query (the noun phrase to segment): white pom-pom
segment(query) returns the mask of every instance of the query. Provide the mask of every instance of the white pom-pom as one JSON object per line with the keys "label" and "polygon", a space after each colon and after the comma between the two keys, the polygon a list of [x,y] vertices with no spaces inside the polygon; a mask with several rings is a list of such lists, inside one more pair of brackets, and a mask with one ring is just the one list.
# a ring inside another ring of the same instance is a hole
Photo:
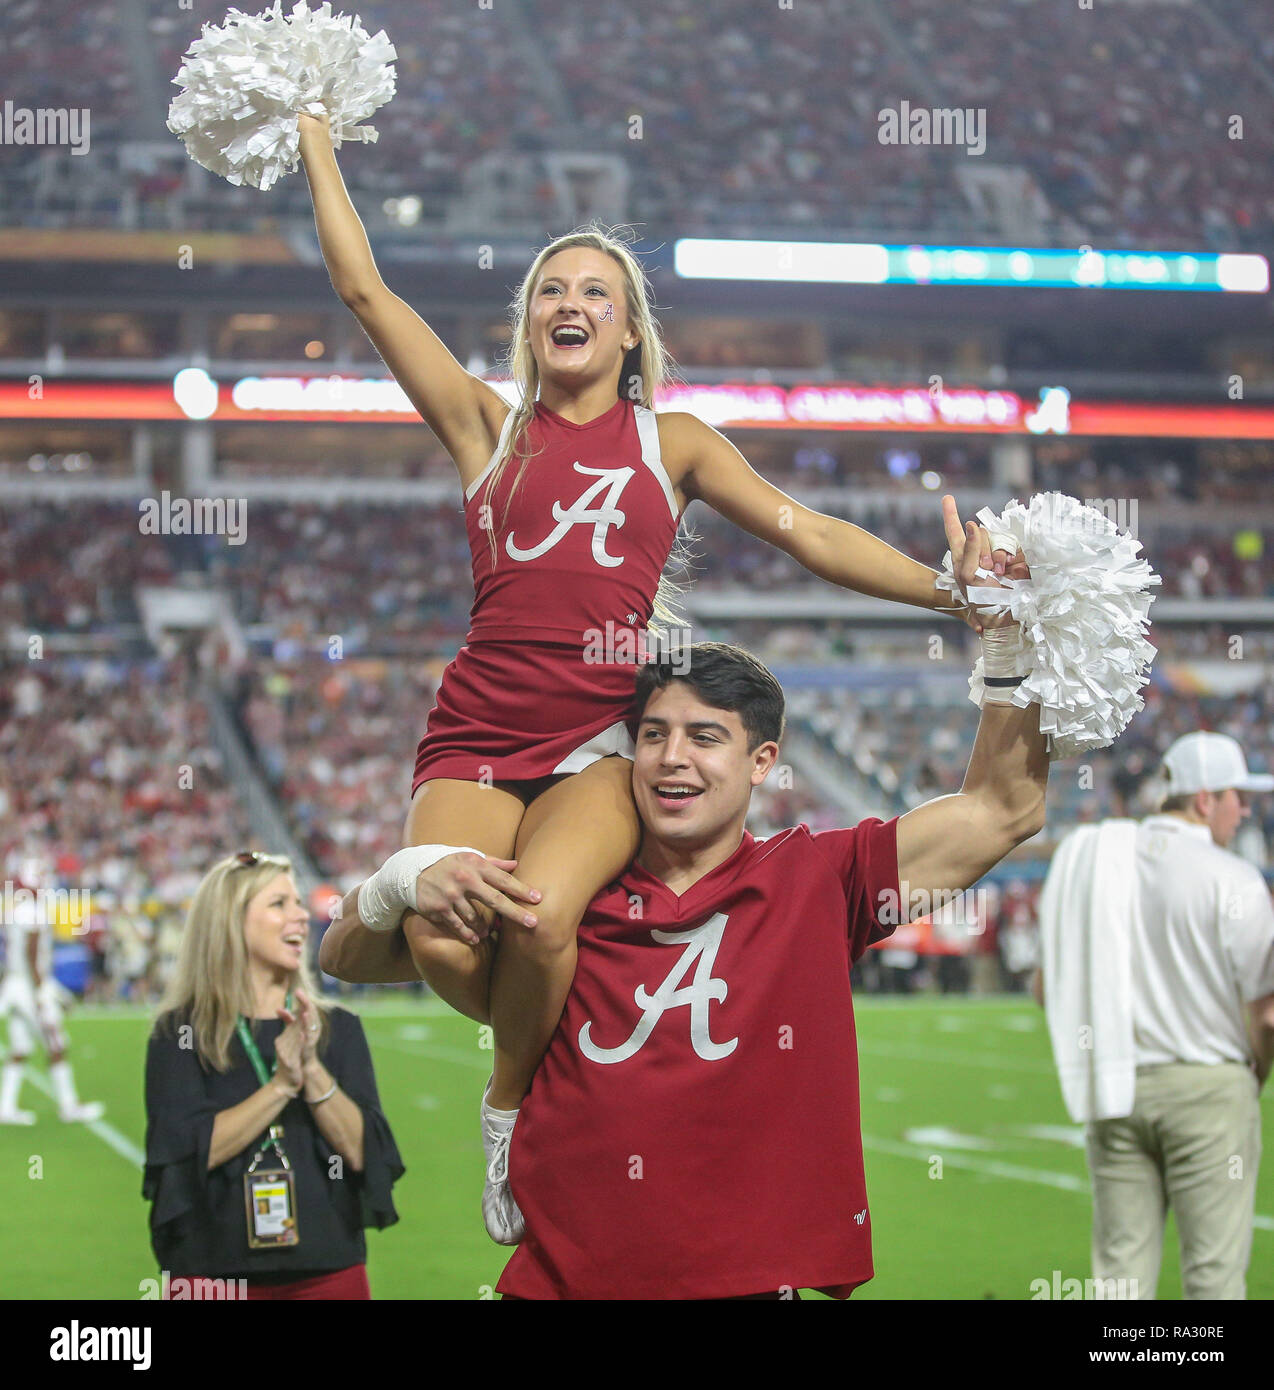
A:
{"label": "white pom-pom", "polygon": [[[1029,580],[1003,579],[1004,588],[971,586],[966,597],[982,613],[1008,613],[1019,625],[1031,651],[1029,674],[1015,692],[1014,703],[1021,707],[1037,702],[1051,760],[1109,747],[1145,703],[1139,691],[1149,683],[1148,670],[1156,649],[1145,639],[1152,587],[1162,582],[1144,559],[1136,559],[1142,545],[1097,509],[1060,493],[1036,494],[1027,506],[1014,499],[998,517],[985,507],[977,518],[989,530],[1017,542],[1032,572]],[[970,678],[970,700],[983,704],[983,664],[980,657]],[[938,586],[960,594],[948,555]]]}
{"label": "white pom-pom", "polygon": [[346,141],[375,142],[377,131],[357,124],[395,95],[394,50],[383,30],[371,38],[356,17],[332,16],[330,0],[313,12],[300,0],[286,17],[278,0],[271,9],[253,17],[231,8],[222,27],[207,25],[188,49],[174,83],[184,88],[171,102],[167,126],[184,141],[192,159],[233,184],[268,189],[280,176],[296,169],[299,159],[298,114],[327,114],[334,149]]}

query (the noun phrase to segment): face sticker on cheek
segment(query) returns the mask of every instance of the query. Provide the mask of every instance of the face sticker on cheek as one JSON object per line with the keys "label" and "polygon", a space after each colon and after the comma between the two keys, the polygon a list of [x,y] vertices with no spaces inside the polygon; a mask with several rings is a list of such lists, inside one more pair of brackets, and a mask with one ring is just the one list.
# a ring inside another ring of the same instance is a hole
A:
{"label": "face sticker on cheek", "polygon": [[613,304],[609,301],[599,318],[599,322],[614,323]]}

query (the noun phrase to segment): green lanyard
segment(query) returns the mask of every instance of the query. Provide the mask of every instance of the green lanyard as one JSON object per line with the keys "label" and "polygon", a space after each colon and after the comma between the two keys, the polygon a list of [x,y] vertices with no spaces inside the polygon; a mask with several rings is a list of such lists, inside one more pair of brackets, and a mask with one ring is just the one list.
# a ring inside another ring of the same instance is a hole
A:
{"label": "green lanyard", "polygon": [[[277,1070],[278,1061],[276,1055],[273,1068],[268,1072],[246,1019],[241,1015],[236,1024],[236,1030],[261,1085],[265,1085]],[[267,1149],[274,1147],[285,1167],[289,1166],[281,1144],[284,1128],[280,1125],[270,1125],[266,1142],[262,1144],[249,1170],[254,1170]],[[294,1002],[290,991],[285,1000],[285,1008],[291,1011]]]}

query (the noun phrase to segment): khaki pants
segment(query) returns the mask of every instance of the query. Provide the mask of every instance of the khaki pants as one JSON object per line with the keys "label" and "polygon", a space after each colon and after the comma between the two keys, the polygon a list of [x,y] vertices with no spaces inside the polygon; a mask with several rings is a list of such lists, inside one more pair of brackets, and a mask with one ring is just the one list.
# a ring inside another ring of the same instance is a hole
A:
{"label": "khaki pants", "polygon": [[1137,1298],[1154,1299],[1160,1270],[1164,1224],[1169,1205],[1175,1213],[1180,1241],[1184,1299],[1243,1299],[1252,1241],[1255,1192],[1261,1149],[1260,1115],[1256,1076],[1240,1063],[1216,1065],[1177,1064],[1137,1069],[1134,1109],[1130,1117],[1089,1123],[1085,1129],[1094,1205],[1092,1256],[1094,1278],[1136,1279]]}

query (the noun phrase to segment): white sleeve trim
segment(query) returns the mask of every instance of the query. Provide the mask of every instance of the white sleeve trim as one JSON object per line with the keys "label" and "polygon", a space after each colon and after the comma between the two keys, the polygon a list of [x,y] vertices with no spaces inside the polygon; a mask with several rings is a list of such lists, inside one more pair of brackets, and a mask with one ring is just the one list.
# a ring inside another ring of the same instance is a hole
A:
{"label": "white sleeve trim", "polygon": [[473,497],[490,474],[505,451],[514,418],[516,414],[516,408],[511,407],[502,427],[500,437],[495,450],[484,469],[465,491],[466,502]]}

